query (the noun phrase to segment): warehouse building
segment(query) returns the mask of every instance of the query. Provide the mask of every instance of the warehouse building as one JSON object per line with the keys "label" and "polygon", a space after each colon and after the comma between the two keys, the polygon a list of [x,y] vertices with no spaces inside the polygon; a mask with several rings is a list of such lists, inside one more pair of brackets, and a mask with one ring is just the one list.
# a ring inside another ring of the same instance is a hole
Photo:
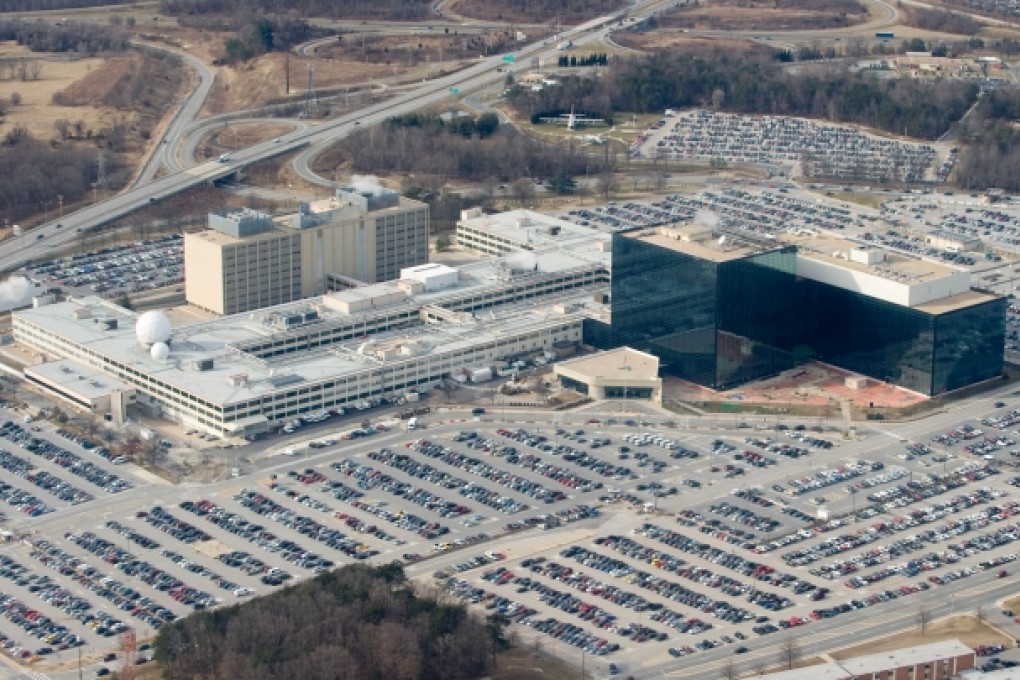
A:
{"label": "warehouse building", "polygon": [[210,213],[207,231],[185,235],[185,292],[188,303],[222,316],[293,301],[351,285],[396,279],[403,268],[428,262],[428,206],[401,196],[396,192],[377,187],[364,190],[341,186],[331,198],[301,204],[298,213],[278,220],[249,209]]}

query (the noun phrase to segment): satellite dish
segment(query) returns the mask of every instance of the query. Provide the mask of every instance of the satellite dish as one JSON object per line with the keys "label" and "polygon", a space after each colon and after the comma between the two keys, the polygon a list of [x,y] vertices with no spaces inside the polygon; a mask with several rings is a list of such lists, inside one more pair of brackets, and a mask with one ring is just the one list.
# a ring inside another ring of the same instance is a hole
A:
{"label": "satellite dish", "polygon": [[158,342],[153,344],[150,350],[150,354],[153,359],[161,362],[166,361],[170,353],[170,347],[164,342]]}
{"label": "satellite dish", "polygon": [[170,321],[165,314],[157,311],[147,311],[138,318],[135,326],[136,338],[143,346],[149,347],[157,343],[167,343],[171,337],[172,326]]}

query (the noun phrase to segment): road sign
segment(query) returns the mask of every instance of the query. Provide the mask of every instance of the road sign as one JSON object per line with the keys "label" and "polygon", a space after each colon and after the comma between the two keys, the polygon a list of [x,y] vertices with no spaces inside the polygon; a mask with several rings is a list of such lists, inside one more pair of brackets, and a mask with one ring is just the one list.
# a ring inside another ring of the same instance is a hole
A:
{"label": "road sign", "polygon": [[450,87],[450,92],[453,94],[459,94],[460,91],[459,88],[455,87]]}
{"label": "road sign", "polygon": [[503,55],[502,60],[504,63],[508,63],[510,64],[515,63],[515,56],[512,54],[506,54],[508,55]]}

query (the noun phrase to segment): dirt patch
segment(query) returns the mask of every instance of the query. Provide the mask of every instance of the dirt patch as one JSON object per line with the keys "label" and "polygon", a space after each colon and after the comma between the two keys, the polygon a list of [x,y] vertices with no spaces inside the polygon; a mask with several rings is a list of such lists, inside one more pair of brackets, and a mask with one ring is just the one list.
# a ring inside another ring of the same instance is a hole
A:
{"label": "dirt patch", "polygon": [[852,373],[820,363],[811,363],[802,367],[786,371],[776,377],[744,385],[738,389],[719,392],[674,378],[664,379],[664,399],[669,402],[694,404],[701,408],[712,412],[835,416],[844,413],[863,418],[865,413],[876,409],[890,412],[929,407],[933,402],[921,395],[890,385],[871,380],[865,386],[855,389],[846,386],[845,380]]}
{"label": "dirt patch", "polygon": [[933,622],[926,627],[926,633],[922,636],[916,628],[910,629],[890,636],[852,647],[846,648],[830,654],[832,658],[838,661],[850,658],[910,647],[957,639],[969,646],[1002,644],[1011,647],[1013,643],[1011,638],[971,616],[958,616]]}
{"label": "dirt patch", "polygon": [[230,547],[214,539],[207,541],[199,541],[192,544],[196,552],[212,558],[216,558],[220,555],[226,554],[232,551]]}

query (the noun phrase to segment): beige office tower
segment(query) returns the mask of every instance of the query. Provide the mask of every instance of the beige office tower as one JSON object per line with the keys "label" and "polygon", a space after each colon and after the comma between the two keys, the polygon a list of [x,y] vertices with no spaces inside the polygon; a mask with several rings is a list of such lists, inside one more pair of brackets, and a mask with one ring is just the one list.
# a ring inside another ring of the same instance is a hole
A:
{"label": "beige office tower", "polygon": [[366,191],[341,186],[332,198],[300,204],[299,213],[274,220],[267,214],[247,209],[210,213],[208,230],[185,236],[185,290],[188,303],[221,315],[235,314],[365,283],[374,283],[399,278],[400,269],[428,262],[428,205],[379,187]]}

